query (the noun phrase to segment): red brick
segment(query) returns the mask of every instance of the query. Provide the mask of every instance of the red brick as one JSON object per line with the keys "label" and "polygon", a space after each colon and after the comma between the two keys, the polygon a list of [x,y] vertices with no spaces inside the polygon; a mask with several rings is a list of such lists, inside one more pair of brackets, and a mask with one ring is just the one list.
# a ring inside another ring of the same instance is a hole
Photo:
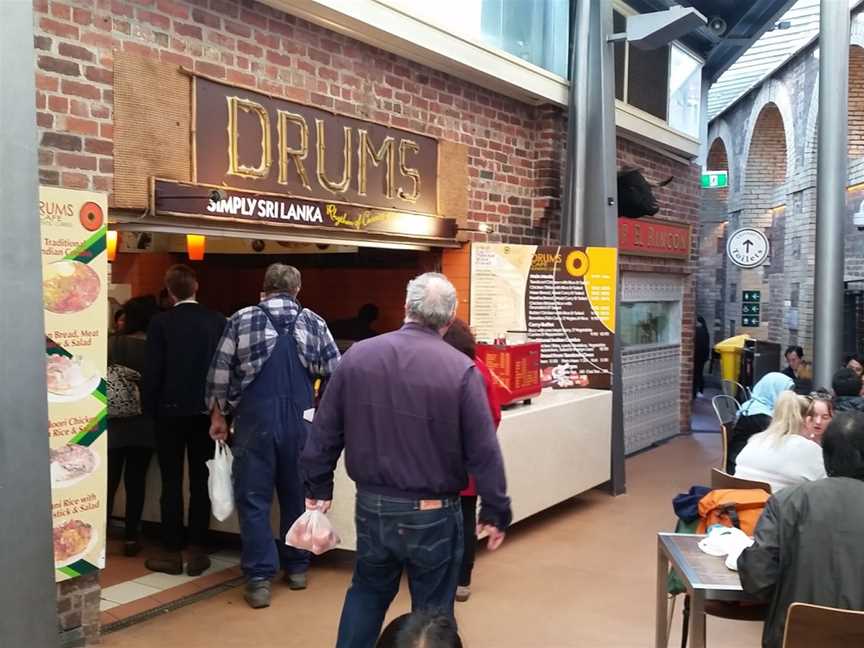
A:
{"label": "red brick", "polygon": [[174,24],[174,29],[178,35],[199,40],[203,39],[203,33],[201,27],[175,21]]}
{"label": "red brick", "polygon": [[67,151],[82,151],[82,142],[81,138],[73,135],[51,132],[43,133],[39,146],[59,149]]}
{"label": "red brick", "polygon": [[251,28],[244,24],[226,19],[224,23],[225,28],[229,33],[246,38],[251,37],[252,33]]}
{"label": "red brick", "polygon": [[269,29],[271,32],[275,32],[290,39],[295,38],[295,32],[292,26],[286,24],[278,20],[270,19],[269,22]]}
{"label": "red brick", "polygon": [[77,26],[70,25],[48,18],[42,18],[39,23],[42,30],[61,37],[77,40],[79,36],[79,30]]}
{"label": "red brick", "polygon": [[61,42],[58,46],[59,54],[64,57],[73,58],[84,61],[94,61],[94,54],[90,49],[67,43]]}
{"label": "red brick", "polygon": [[264,50],[260,47],[251,43],[244,41],[238,41],[238,50],[242,53],[252,57],[259,58],[263,56]]}
{"label": "red brick", "polygon": [[116,16],[123,16],[127,18],[134,18],[134,8],[125,3],[120,0],[112,0],[111,5],[111,12]]}
{"label": "red brick", "polygon": [[70,6],[61,3],[54,0],[51,4],[51,15],[56,18],[67,21],[71,19],[72,11]]}
{"label": "red brick", "polygon": [[69,100],[65,97],[54,95],[48,96],[48,107],[51,112],[58,113],[67,113],[69,109]]}
{"label": "red brick", "polygon": [[219,65],[203,61],[196,61],[195,66],[195,72],[208,76],[220,79],[224,79],[226,76],[226,70],[224,66]]}
{"label": "red brick", "polygon": [[113,178],[110,176],[94,176],[92,180],[93,180],[93,188],[95,191],[106,192],[111,192],[113,185]]}
{"label": "red brick", "polygon": [[192,10],[192,17],[193,21],[215,29],[221,28],[221,17],[201,9],[196,8]]}
{"label": "red brick", "polygon": [[321,78],[333,81],[338,81],[339,75],[337,71],[330,68],[322,67],[318,67],[318,74],[319,78]]}
{"label": "red brick", "polygon": [[76,117],[90,118],[89,104],[83,101],[75,99],[70,100],[70,114]]}
{"label": "red brick", "polygon": [[171,21],[168,17],[161,14],[150,11],[139,9],[137,13],[138,20],[149,24],[166,31],[170,29],[171,25]]}
{"label": "red brick", "polygon": [[331,58],[329,54],[320,50],[311,47],[307,49],[308,53],[308,56],[313,60],[324,65],[331,65]]}
{"label": "red brick", "polygon": [[72,14],[72,18],[75,23],[83,26],[87,26],[91,24],[92,20],[92,13],[85,9],[74,7]]}
{"label": "red brick", "polygon": [[91,107],[91,114],[93,118],[104,119],[109,119],[111,116],[111,110],[108,106],[102,105],[93,104]]}
{"label": "red brick", "polygon": [[91,84],[77,82],[75,81],[64,79],[61,86],[63,94],[68,95],[84,97],[85,98],[97,100],[101,98],[101,94],[100,90]]}
{"label": "red brick", "polygon": [[267,50],[266,60],[277,65],[285,67],[291,67],[292,63],[291,58],[287,56],[272,50]]}
{"label": "red brick", "polygon": [[229,69],[227,72],[227,78],[228,82],[240,85],[245,85],[254,89],[256,80],[255,76],[250,74],[244,73],[234,70]]}
{"label": "red brick", "polygon": [[115,39],[109,35],[96,32],[86,32],[81,39],[82,43],[105,49],[112,49],[115,45]]}
{"label": "red brick", "polygon": [[33,7],[34,13],[39,14],[47,14],[49,10],[48,0],[34,0]]}
{"label": "red brick", "polygon": [[80,173],[63,172],[61,178],[60,185],[66,188],[81,189],[89,189],[89,177]]}
{"label": "red brick", "polygon": [[40,36],[36,35],[38,36],[34,36],[34,48],[45,51],[51,51],[52,39],[44,36]]}
{"label": "red brick", "polygon": [[158,51],[155,49],[145,45],[136,42],[124,41],[123,46],[123,51],[130,53],[146,58],[157,59],[158,57]]}
{"label": "red brick", "polygon": [[99,123],[89,119],[85,119],[70,115],[65,118],[65,130],[72,133],[76,133],[86,135],[98,135],[99,131]]}
{"label": "red brick", "polygon": [[113,158],[101,158],[99,161],[99,171],[102,173],[114,173],[114,167]]}
{"label": "red brick", "polygon": [[234,18],[238,17],[239,13],[238,2],[231,0],[210,0],[210,7],[213,11],[223,15],[227,15]]}
{"label": "red brick", "polygon": [[37,110],[44,110],[47,105],[47,99],[45,93],[38,91],[36,93],[36,106]]}
{"label": "red brick", "polygon": [[40,149],[38,152],[38,162],[40,166],[54,166],[54,152],[50,150],[46,149]]}
{"label": "red brick", "polygon": [[266,48],[277,50],[280,48],[280,39],[276,36],[267,32],[257,31],[255,33],[255,39],[258,44]]}
{"label": "red brick", "polygon": [[114,136],[114,129],[113,124],[105,123],[100,124],[100,137],[107,139],[113,140]]}
{"label": "red brick", "polygon": [[85,143],[84,149],[86,152],[104,155],[113,155],[113,142],[106,140],[87,138],[84,143]]}
{"label": "red brick", "polygon": [[113,84],[113,71],[98,67],[92,66],[88,66],[85,71],[85,75],[87,79],[96,83],[111,85]]}
{"label": "red brick", "polygon": [[55,92],[59,89],[59,79],[55,77],[46,75],[41,73],[36,73],[36,88],[40,90]]}
{"label": "red brick", "polygon": [[37,126],[44,128],[53,128],[54,118],[52,114],[44,112],[37,112]]}
{"label": "red brick", "polygon": [[189,10],[187,4],[173,0],[157,0],[156,5],[158,10],[175,18],[187,19],[189,16]]}
{"label": "red brick", "polygon": [[55,157],[57,166],[70,169],[93,170],[97,170],[98,166],[98,158],[88,155],[84,155],[76,153],[58,152]]}
{"label": "red brick", "polygon": [[216,45],[233,51],[236,47],[236,40],[217,31],[208,32],[206,40]]}
{"label": "red brick", "polygon": [[169,63],[192,70],[194,66],[194,61],[191,57],[164,50],[160,52],[160,58],[162,62]]}
{"label": "red brick", "polygon": [[268,22],[266,17],[247,9],[242,9],[240,16],[241,21],[246,24],[250,24],[265,30],[268,28]]}

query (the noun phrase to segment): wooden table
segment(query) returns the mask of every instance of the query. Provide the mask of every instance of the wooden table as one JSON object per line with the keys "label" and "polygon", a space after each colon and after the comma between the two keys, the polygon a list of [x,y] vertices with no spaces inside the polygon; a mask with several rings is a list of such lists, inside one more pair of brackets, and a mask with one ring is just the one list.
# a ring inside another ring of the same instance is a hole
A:
{"label": "wooden table", "polygon": [[714,600],[736,601],[755,600],[743,592],[738,573],[727,568],[725,564],[725,558],[707,555],[698,548],[698,543],[705,535],[666,533],[658,533],[658,557],[657,572],[655,648],[668,648],[668,604],[667,581],[670,564],[682,580],[690,597],[690,648],[706,648],[706,631],[704,606],[706,598]]}

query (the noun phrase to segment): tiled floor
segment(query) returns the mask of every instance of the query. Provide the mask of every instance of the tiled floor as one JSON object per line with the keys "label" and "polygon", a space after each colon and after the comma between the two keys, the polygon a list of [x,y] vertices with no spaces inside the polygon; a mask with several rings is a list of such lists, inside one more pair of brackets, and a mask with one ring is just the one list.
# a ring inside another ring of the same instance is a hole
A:
{"label": "tiled floor", "polygon": [[[704,483],[720,455],[720,436],[712,433],[677,438],[660,447],[627,460],[628,494],[615,498],[594,490],[516,526],[499,552],[479,551],[472,599],[457,606],[457,615],[466,648],[646,648],[653,646],[656,531],[674,528],[671,498],[696,483]],[[276,583],[271,608],[254,612],[245,605],[240,587],[103,637],[106,648],[250,648],[325,648],[333,645],[342,601],[351,576],[352,556],[344,552],[333,552],[315,561],[308,591],[294,592]],[[759,648],[762,624],[708,619],[708,640],[711,648]],[[391,618],[410,609],[405,586],[389,611]],[[680,600],[669,645],[680,646]]]}
{"label": "tiled floor", "polygon": [[127,558],[121,554],[122,543],[112,540],[108,545],[107,567],[101,574],[102,588],[100,606],[102,625],[108,626],[136,615],[173,603],[178,600],[232,580],[240,576],[238,552],[227,551],[211,554],[211,567],[200,576],[172,575],[151,572],[144,567],[144,561],[156,551],[154,547],[146,547],[142,554],[133,558]]}

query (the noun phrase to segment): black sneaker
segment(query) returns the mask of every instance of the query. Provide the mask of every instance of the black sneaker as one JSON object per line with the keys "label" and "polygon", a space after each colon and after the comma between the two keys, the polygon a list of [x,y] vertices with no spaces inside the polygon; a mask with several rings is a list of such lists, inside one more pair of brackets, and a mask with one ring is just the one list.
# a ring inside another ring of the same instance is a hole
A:
{"label": "black sneaker", "polygon": [[286,572],[284,575],[284,582],[288,585],[289,589],[294,591],[305,590],[307,587],[307,574],[305,573],[290,574]]}
{"label": "black sneaker", "polygon": [[268,580],[263,580],[259,581],[248,581],[245,587],[244,599],[252,609],[259,609],[269,607],[271,602],[271,582]]}

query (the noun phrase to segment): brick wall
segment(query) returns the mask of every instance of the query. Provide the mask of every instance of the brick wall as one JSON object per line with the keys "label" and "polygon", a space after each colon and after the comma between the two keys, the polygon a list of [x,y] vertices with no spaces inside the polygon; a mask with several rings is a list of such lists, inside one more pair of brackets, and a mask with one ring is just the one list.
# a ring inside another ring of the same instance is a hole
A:
{"label": "brick wall", "polygon": [[848,113],[848,139],[849,145],[848,149],[849,159],[852,160],[864,157],[864,47],[854,46],[849,49],[849,90]]}
{"label": "brick wall", "polygon": [[686,261],[621,255],[620,271],[653,272],[684,275],[684,296],[682,306],[681,374],[680,397],[681,417],[681,433],[690,431],[692,375],[693,337],[690,333],[695,329],[695,282],[694,275],[696,264],[694,255],[699,217],[700,181],[701,172],[696,164],[684,164],[661,155],[641,145],[619,137],[617,141],[619,167],[634,166],[640,169],[649,181],[654,182],[674,176],[674,181],[666,187],[655,189],[655,195],[661,208],[656,218],[673,220],[690,224],[693,228],[691,235],[691,258]]}
{"label": "brick wall", "polygon": [[36,22],[38,123],[40,128],[40,178],[44,184],[111,192],[113,167],[112,74],[114,52],[120,50],[182,66],[216,78],[253,87],[270,94],[467,145],[469,149],[469,222],[492,224],[496,231],[489,235],[474,235],[477,240],[505,240],[517,243],[538,243],[557,231],[563,139],[565,119],[560,109],[529,106],[349,39],[252,1],[198,0],[75,0],[59,1],[35,0]]}
{"label": "brick wall", "polygon": [[91,643],[99,642],[99,621],[100,589],[97,573],[84,576],[57,584],[58,619],[62,648],[68,648],[84,645],[84,642]]}

